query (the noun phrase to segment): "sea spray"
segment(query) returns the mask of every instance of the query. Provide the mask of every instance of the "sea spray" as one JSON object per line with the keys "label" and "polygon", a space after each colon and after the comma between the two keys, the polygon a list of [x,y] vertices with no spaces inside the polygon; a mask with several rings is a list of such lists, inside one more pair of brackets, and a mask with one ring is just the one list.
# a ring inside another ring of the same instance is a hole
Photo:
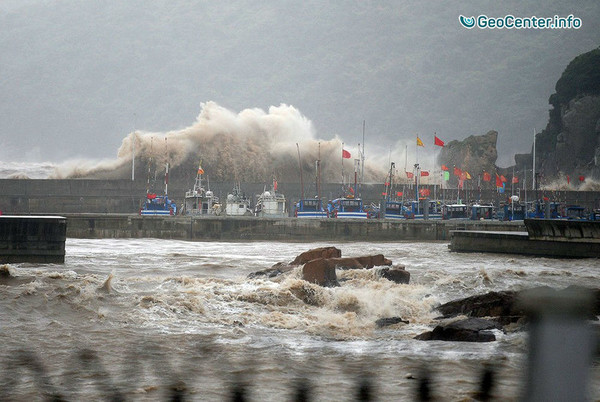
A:
{"label": "sea spray", "polygon": [[[320,154],[322,181],[340,181],[340,172],[342,140],[338,135],[329,140],[317,139],[312,123],[295,108],[284,104],[270,107],[268,112],[255,108],[235,113],[213,102],[202,103],[200,113],[193,124],[183,129],[166,132],[149,132],[139,130],[131,133],[124,138],[115,159],[99,161],[69,161],[57,166],[51,178],[86,178],[125,179],[131,175],[132,144],[135,140],[137,177],[146,178],[149,165],[161,174],[167,161],[172,169],[171,176],[195,173],[200,162],[212,181],[225,181],[260,182],[270,179],[274,173],[281,181],[297,181],[299,175],[296,154],[296,142],[302,151],[301,166],[307,177],[315,176],[314,165]],[[365,181],[382,180],[386,172],[377,166],[367,165],[365,169]],[[352,170],[352,162],[348,161],[347,172]],[[354,152],[354,157],[358,157],[358,152]]]}

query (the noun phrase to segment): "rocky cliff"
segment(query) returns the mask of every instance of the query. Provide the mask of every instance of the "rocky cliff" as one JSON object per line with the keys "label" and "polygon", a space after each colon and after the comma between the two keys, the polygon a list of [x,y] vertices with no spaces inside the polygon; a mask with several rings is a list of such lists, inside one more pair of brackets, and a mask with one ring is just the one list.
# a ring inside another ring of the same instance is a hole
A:
{"label": "rocky cliff", "polygon": [[[550,96],[549,102],[552,106],[546,128],[536,136],[536,170],[540,175],[541,184],[548,183],[559,178],[568,176],[573,177],[600,178],[600,47],[575,58],[569,64],[556,84],[556,92]],[[515,155],[516,169],[520,170],[531,167],[532,154]]]}
{"label": "rocky cliff", "polygon": [[495,165],[498,156],[496,147],[498,134],[496,131],[490,131],[484,135],[478,136],[473,135],[462,141],[455,140],[448,143],[443,147],[438,158],[438,165],[446,165],[450,170],[452,183],[455,179],[452,174],[454,166],[469,173],[473,178],[485,171],[493,174],[498,169]]}

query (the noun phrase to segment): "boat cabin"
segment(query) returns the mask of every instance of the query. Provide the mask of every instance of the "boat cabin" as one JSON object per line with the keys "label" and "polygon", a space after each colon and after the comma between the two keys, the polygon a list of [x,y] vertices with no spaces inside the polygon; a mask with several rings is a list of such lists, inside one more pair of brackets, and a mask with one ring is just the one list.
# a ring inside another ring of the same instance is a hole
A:
{"label": "boat cabin", "polygon": [[494,218],[493,209],[493,205],[483,205],[475,204],[471,206],[471,215],[470,220],[490,220]]}
{"label": "boat cabin", "polygon": [[327,217],[328,215],[327,211],[324,210],[322,200],[316,198],[312,199],[301,199],[296,203],[295,208],[294,215],[299,218],[320,217]]}
{"label": "boat cabin", "polygon": [[442,209],[442,219],[469,219],[467,211],[467,205],[463,204],[450,204],[448,205],[444,205]]}

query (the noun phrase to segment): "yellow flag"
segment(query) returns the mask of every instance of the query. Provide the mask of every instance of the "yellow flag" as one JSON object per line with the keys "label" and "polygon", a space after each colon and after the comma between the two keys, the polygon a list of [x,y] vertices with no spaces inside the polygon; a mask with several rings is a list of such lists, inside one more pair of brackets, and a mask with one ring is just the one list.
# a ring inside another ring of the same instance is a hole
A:
{"label": "yellow flag", "polygon": [[466,175],[466,179],[470,180],[472,179],[471,175],[467,172],[465,170]]}
{"label": "yellow flag", "polygon": [[424,145],[420,138],[417,135],[417,146],[425,147],[424,146]]}

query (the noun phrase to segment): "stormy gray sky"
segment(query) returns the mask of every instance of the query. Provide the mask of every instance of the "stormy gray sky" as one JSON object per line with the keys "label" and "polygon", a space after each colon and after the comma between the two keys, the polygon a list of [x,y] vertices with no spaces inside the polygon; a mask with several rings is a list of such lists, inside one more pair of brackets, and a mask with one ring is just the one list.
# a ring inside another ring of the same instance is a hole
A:
{"label": "stormy gray sky", "polygon": [[[543,129],[548,121],[548,100],[561,73],[575,56],[600,46],[600,4],[597,0],[565,1],[440,1],[436,2],[402,1],[186,1],[139,0],[117,1],[61,0],[0,0],[0,161],[60,162],[72,158],[114,158],[124,137],[135,128],[150,131],[177,130],[194,123],[202,102],[212,101],[236,113],[246,108],[268,109],[270,105],[291,104],[313,123],[317,138],[330,139],[336,135],[349,144],[361,143],[363,119],[366,123],[367,155],[400,158],[407,144],[412,151],[417,134],[425,141],[424,153],[433,152],[433,132],[446,141],[498,130],[499,166],[512,165],[514,152],[530,152],[533,128]],[[462,28],[457,17],[462,16],[489,16],[546,17],[575,15],[583,20],[580,30],[487,30]]]}

